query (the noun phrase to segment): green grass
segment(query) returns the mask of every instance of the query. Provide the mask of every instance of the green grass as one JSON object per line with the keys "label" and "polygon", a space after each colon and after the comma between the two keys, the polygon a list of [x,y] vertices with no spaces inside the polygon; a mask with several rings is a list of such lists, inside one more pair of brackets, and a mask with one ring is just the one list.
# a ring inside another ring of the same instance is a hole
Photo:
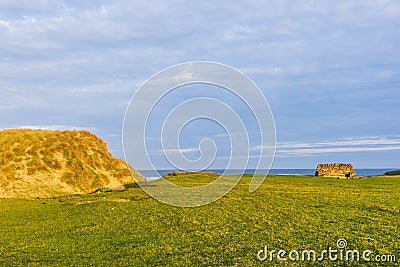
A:
{"label": "green grass", "polygon": [[385,172],[384,175],[390,175],[388,176],[396,175],[400,175],[400,170],[397,170],[393,171]]}
{"label": "green grass", "polygon": [[[259,262],[255,255],[266,245],[271,249],[297,250],[312,249],[320,251],[329,247],[336,248],[336,242],[340,237],[348,240],[348,249],[369,250],[379,254],[395,254],[399,264],[400,252],[400,177],[372,177],[367,179],[343,180],[329,178],[294,176],[268,176],[263,185],[254,193],[248,193],[249,177],[245,176],[229,194],[214,203],[196,208],[182,208],[166,205],[151,198],[140,189],[134,187],[122,192],[102,193],[46,199],[25,200],[21,199],[0,199],[0,266],[258,266],[287,265],[302,266],[313,264],[306,262]],[[182,176],[180,182],[189,186],[211,181],[207,176],[188,174]],[[355,262],[343,262],[335,263],[325,260],[318,266],[357,266]]]}
{"label": "green grass", "polygon": [[208,184],[212,182],[220,177],[220,175],[212,172],[172,172],[164,175],[163,177],[172,183],[177,185],[189,187],[194,187]]}

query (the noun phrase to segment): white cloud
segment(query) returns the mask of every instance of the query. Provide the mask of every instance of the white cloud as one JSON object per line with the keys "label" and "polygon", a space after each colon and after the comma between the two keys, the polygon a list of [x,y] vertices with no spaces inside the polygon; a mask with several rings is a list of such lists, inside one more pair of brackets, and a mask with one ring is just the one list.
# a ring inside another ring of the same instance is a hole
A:
{"label": "white cloud", "polygon": [[224,133],[213,135],[214,137],[221,138],[227,138],[237,136],[242,136],[246,134],[247,133],[241,132],[234,132],[232,133]]}
{"label": "white cloud", "polygon": [[2,26],[8,28],[10,27],[10,22],[9,21],[1,20],[0,21],[0,26]]}
{"label": "white cloud", "polygon": [[284,74],[284,70],[280,67],[252,67],[248,68],[244,67],[245,68],[240,68],[241,71],[246,74],[265,74],[275,76],[280,76]]}
{"label": "white cloud", "polygon": [[290,148],[288,149],[297,148],[310,148],[330,146],[351,146],[370,145],[368,146],[375,145],[400,145],[400,138],[392,137],[368,137],[361,139],[349,139],[342,141],[328,141],[308,143],[288,142],[282,142],[278,143],[279,148],[283,149],[284,148]]}
{"label": "white cloud", "polygon": [[[363,152],[376,151],[389,151],[400,150],[400,136],[374,136],[372,137],[365,137],[349,138],[341,140],[316,142],[278,142],[277,144],[276,157],[287,157],[308,156],[318,154],[341,153]],[[252,148],[252,151],[260,151],[263,147],[257,146]],[[265,147],[262,149],[270,149],[269,147]]]}
{"label": "white cloud", "polygon": [[97,128],[93,127],[86,127],[67,125],[23,125],[23,126],[16,127],[20,129],[44,130],[85,130],[94,131],[98,130]]}
{"label": "white cloud", "polygon": [[335,147],[327,148],[318,148],[312,149],[314,148],[304,149],[297,149],[287,150],[283,149],[281,150],[277,150],[277,152],[276,156],[279,157],[287,157],[308,156],[318,154],[341,153],[364,152],[377,151],[381,151],[400,150],[400,146],[383,146],[379,147],[353,147],[333,148]]}
{"label": "white cloud", "polygon": [[180,149],[168,149],[158,150],[153,154],[161,154],[165,155],[172,154],[189,154],[198,153],[199,151],[199,149],[197,148],[184,148]]}

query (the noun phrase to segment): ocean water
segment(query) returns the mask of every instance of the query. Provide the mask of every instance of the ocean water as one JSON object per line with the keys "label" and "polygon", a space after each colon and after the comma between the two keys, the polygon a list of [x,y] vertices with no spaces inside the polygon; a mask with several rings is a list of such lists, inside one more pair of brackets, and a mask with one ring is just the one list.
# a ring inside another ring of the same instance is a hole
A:
{"label": "ocean water", "polygon": [[[267,173],[271,174],[284,175],[300,175],[313,176],[315,172],[315,169],[271,169],[270,171],[266,170],[258,170],[257,173],[263,174]],[[380,175],[388,171],[392,171],[396,169],[387,169],[382,168],[378,169],[355,169],[356,175],[359,176],[373,176]],[[149,180],[158,179],[163,175],[174,170],[156,170],[158,171],[150,170],[140,170],[138,171]],[[215,169],[205,170],[207,171],[213,172],[221,174],[225,172],[225,174],[239,174],[242,172],[239,170],[232,170]],[[257,171],[254,169],[248,169],[243,173],[248,174],[253,174]]]}

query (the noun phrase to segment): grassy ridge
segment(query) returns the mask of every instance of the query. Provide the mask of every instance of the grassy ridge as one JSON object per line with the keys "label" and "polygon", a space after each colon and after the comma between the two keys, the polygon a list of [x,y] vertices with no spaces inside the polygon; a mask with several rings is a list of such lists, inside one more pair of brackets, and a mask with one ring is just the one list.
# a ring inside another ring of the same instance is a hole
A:
{"label": "grassy ridge", "polygon": [[[73,131],[67,130],[61,131],[18,129],[0,130],[0,197],[41,197],[69,193],[89,193],[101,187],[114,186],[134,182],[125,162],[112,156],[109,152],[106,143],[98,137],[87,131]],[[138,172],[135,178],[142,178]]]}
{"label": "grassy ridge", "polygon": [[[305,262],[258,262],[256,253],[266,245],[272,249],[298,250],[309,249],[320,251],[330,246],[335,248],[338,238],[346,238],[349,249],[368,250],[381,254],[395,254],[400,258],[400,178],[375,177],[367,179],[351,180],[295,176],[269,176],[261,187],[254,193],[248,193],[249,177],[245,176],[229,194],[212,204],[195,208],[179,208],[163,204],[149,197],[139,188],[131,188],[123,192],[63,197],[42,200],[0,199],[0,220],[2,241],[0,245],[0,266],[193,266],[245,266],[276,265],[305,266]],[[189,174],[180,181],[195,181],[199,184],[211,180],[206,177]],[[333,262],[323,261],[319,266],[335,266]]]}
{"label": "grassy ridge", "polygon": [[400,170],[397,170],[393,171],[385,172],[384,175],[394,176],[395,175],[400,175]]}

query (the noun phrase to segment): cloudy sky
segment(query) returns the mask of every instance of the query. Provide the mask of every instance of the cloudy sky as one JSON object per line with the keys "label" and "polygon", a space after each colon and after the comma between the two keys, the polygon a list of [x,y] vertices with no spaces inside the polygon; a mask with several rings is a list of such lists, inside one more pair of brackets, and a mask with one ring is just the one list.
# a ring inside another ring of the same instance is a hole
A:
{"label": "cloudy sky", "polygon": [[[276,124],[277,150],[273,168],[314,168],[319,162],[351,162],[358,168],[396,168],[400,167],[400,17],[400,4],[399,0],[327,1],[322,0],[230,1],[136,1],[124,0],[102,1],[51,1],[47,0],[19,1],[0,0],[0,129],[21,127],[61,129],[67,128],[88,129],[104,138],[114,156],[123,157],[121,139],[123,120],[128,103],[141,84],[152,75],[169,66],[188,61],[214,61],[229,65],[248,75],[261,89],[270,105]],[[190,138],[182,141],[182,147],[189,155],[197,145]],[[211,135],[221,135],[221,129],[210,127]],[[257,143],[250,150],[257,151]],[[204,129],[200,122],[198,130]]]}

